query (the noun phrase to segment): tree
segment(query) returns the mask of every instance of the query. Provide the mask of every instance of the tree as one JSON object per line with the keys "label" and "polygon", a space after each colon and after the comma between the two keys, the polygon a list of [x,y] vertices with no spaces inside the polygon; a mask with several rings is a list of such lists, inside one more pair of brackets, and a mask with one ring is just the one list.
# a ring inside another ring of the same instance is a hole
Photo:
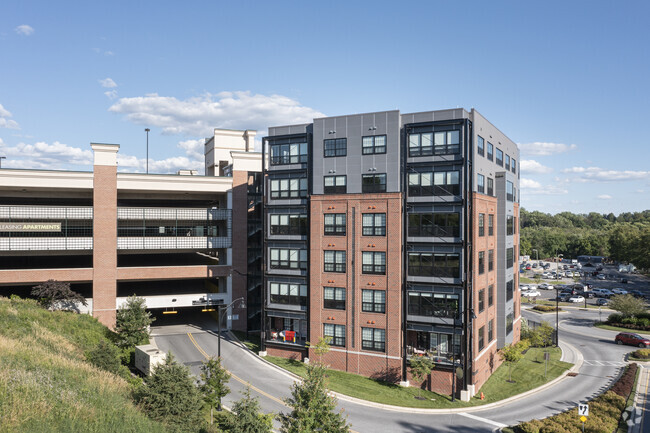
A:
{"label": "tree", "polygon": [[508,382],[513,382],[511,377],[511,373],[512,365],[518,362],[523,356],[523,351],[527,349],[529,344],[527,341],[523,340],[515,344],[510,344],[503,347],[499,352],[501,359],[508,364],[509,370],[509,378]]}
{"label": "tree", "polygon": [[611,297],[609,303],[609,307],[614,310],[619,312],[625,317],[639,316],[641,314],[647,312],[643,301],[637,298],[632,295],[615,295]]}
{"label": "tree", "polygon": [[[428,381],[428,376],[434,368],[434,363],[427,357],[423,356],[421,357],[413,357],[409,360],[411,367],[411,372],[413,377],[421,383],[426,377]],[[418,399],[421,399],[421,386],[418,389]]]}
{"label": "tree", "polygon": [[181,431],[197,431],[202,422],[201,403],[201,397],[188,368],[177,363],[169,353],[164,363],[156,366],[151,375],[145,378],[145,384],[136,393],[135,397],[136,401],[147,414],[151,418],[170,425]]}
{"label": "tree", "polygon": [[547,322],[543,321],[539,327],[533,331],[530,331],[528,335],[529,335],[530,345],[534,347],[547,347],[553,344],[553,336],[555,331],[553,327]]}
{"label": "tree", "polygon": [[216,406],[221,411],[221,399],[227,395],[231,390],[226,386],[231,376],[221,365],[221,358],[216,358],[212,357],[204,362],[201,369],[199,389],[203,396],[204,403],[210,407],[210,413],[211,417],[210,424],[213,425],[213,411]]}
{"label": "tree", "polygon": [[272,422],[274,417],[272,414],[265,414],[261,413],[261,409],[257,398],[252,398],[250,394],[250,386],[247,386],[246,390],[242,399],[234,403],[232,409],[233,416],[229,417],[225,422],[225,430],[231,433],[271,433],[273,426]]}
{"label": "tree", "polygon": [[134,295],[128,298],[117,312],[116,323],[117,343],[118,347],[127,349],[142,344],[147,344],[149,340],[149,326],[155,320],[146,309],[145,300]]}
{"label": "tree", "polygon": [[87,353],[86,357],[89,362],[97,367],[115,374],[119,373],[121,368],[120,353],[118,348],[114,344],[102,338],[95,347]]}
{"label": "tree", "polygon": [[70,283],[58,281],[51,279],[46,282],[32,288],[31,295],[37,298],[41,305],[45,308],[55,310],[72,310],[79,311],[77,304],[79,303],[87,307],[87,302],[84,297],[70,288]]}
{"label": "tree", "polygon": [[319,363],[323,364],[322,363],[322,356],[330,351],[330,343],[333,337],[329,336],[323,337],[319,337],[319,340],[317,344],[313,345],[307,341],[307,346],[314,349],[314,353],[319,356]]}
{"label": "tree", "polygon": [[341,412],[336,412],[336,399],[328,395],[328,391],[325,382],[325,369],[322,364],[314,363],[307,366],[307,376],[303,381],[292,386],[291,396],[284,401],[293,410],[288,414],[281,413],[279,416],[281,424],[281,433],[308,433],[318,430],[330,433],[349,432],[349,426]]}

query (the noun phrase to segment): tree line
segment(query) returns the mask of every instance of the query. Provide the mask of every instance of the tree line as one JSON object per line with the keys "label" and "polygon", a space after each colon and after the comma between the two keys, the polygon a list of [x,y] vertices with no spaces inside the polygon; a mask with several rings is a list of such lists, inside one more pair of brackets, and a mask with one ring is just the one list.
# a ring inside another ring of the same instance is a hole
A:
{"label": "tree line", "polygon": [[576,214],[569,212],[563,212],[553,215],[537,211],[530,212],[521,207],[520,212],[520,251],[522,255],[544,258],[555,257],[556,254],[562,254],[566,257],[576,258],[581,255],[603,256],[617,262],[632,263],[640,269],[650,269],[650,210],[639,212],[625,212],[616,216],[612,213],[604,214],[593,212],[586,214]]}

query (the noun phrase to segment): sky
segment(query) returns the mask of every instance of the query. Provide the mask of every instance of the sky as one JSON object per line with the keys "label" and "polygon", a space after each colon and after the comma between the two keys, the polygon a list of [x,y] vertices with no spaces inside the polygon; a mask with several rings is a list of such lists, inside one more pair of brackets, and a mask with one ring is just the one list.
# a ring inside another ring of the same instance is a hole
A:
{"label": "sky", "polygon": [[146,163],[146,131],[149,127],[149,172],[170,173],[189,168],[203,171],[202,145],[214,128],[255,129],[264,137],[269,126],[308,122],[317,117],[399,109],[403,113],[462,107],[476,109],[521,147],[521,206],[545,212],[618,213],[650,209],[650,143],[644,132],[650,118],[650,33],[647,20],[650,1],[466,1],[217,1],[6,1],[0,3],[0,152],[2,168],[92,170],[91,142],[119,144],[119,171],[144,172]]}

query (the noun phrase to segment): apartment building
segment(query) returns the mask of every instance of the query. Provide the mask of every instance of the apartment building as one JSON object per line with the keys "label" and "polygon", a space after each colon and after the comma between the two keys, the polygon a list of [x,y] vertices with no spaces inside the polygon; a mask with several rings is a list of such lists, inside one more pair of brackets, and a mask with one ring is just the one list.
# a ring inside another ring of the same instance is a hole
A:
{"label": "apartment building", "polygon": [[261,153],[252,151],[255,131],[214,130],[214,135],[205,142],[206,176],[183,170],[176,175],[125,173],[118,171],[118,145],[93,143],[94,163],[92,172],[0,169],[0,296],[14,294],[28,296],[32,287],[49,279],[67,282],[89,300],[88,311],[109,327],[115,325],[116,309],[132,294],[144,297],[149,309],[169,312],[213,310],[215,305],[227,305],[237,298],[245,298],[245,309],[233,310],[224,324],[235,329],[261,329],[261,273],[252,271],[247,280],[248,268],[261,269]]}
{"label": "apartment building", "polygon": [[398,110],[315,119],[309,124],[271,127],[263,140],[264,164],[264,305],[263,353],[303,360],[316,356],[307,343],[328,337],[332,349],[322,359],[333,368],[395,382],[413,381],[408,368],[410,358],[426,355],[437,365],[427,382],[432,390],[470,399],[500,363],[496,350],[519,339],[520,316],[517,275],[513,262],[518,253],[518,228],[519,152],[516,145],[475,110],[454,109],[402,115]]}

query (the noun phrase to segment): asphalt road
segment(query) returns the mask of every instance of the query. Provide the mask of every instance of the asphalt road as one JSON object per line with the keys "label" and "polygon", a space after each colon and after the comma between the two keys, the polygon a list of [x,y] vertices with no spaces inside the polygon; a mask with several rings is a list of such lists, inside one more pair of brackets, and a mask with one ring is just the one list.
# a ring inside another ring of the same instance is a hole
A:
{"label": "asphalt road", "polygon": [[[598,318],[598,311],[571,310],[560,315],[560,342],[572,345],[582,353],[584,360],[577,377],[567,377],[552,387],[500,407],[481,409],[472,408],[462,413],[442,414],[402,409],[392,410],[340,399],[338,404],[346,413],[354,431],[366,432],[490,432],[499,427],[535,418],[542,418],[576,406],[580,402],[596,396],[609,386],[624,364],[624,355],[636,348],[617,345],[613,343],[614,332],[591,327],[591,323]],[[264,411],[276,413],[289,411],[281,400],[290,395],[290,387],[294,380],[291,376],[269,365],[233,342],[222,339],[222,354],[224,365],[234,375],[229,384],[231,392],[224,400],[225,406],[241,398],[246,385],[250,381],[253,395],[258,396]],[[156,342],[161,349],[172,352],[179,360],[189,366],[194,374],[198,375],[201,362],[209,355],[216,355],[218,339],[213,324],[207,320],[192,320],[190,325],[160,323],[152,330]],[[555,315],[541,315],[525,311],[524,316],[536,321],[543,319],[555,324]],[[176,316],[175,321],[182,323],[184,318]]]}

